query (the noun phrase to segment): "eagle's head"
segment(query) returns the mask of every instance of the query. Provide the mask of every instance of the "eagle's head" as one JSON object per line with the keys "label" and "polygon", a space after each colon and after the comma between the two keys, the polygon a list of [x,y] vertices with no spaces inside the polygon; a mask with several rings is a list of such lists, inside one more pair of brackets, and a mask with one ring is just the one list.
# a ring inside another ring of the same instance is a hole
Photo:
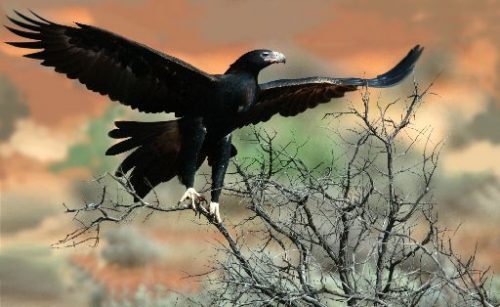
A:
{"label": "eagle's head", "polygon": [[266,49],[259,49],[248,52],[243,55],[235,62],[231,65],[227,72],[241,72],[246,71],[257,75],[259,71],[272,64],[281,63],[285,63],[286,59],[284,55],[279,52]]}

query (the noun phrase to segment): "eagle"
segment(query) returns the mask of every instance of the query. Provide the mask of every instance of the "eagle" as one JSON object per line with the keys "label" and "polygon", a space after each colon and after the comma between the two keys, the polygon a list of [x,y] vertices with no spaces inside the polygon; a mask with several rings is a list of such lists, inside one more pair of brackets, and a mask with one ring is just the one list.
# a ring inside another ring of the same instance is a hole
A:
{"label": "eagle", "polygon": [[29,16],[15,11],[16,17],[7,16],[14,26],[5,26],[8,30],[29,41],[7,43],[14,47],[36,49],[24,57],[41,61],[42,65],[50,67],[72,79],[76,79],[91,90],[144,113],[173,113],[177,119],[157,122],[115,121],[116,128],[109,132],[109,137],[121,140],[106,151],[106,155],[116,155],[129,152],[116,171],[116,176],[126,176],[137,200],[146,196],[154,187],[177,176],[186,189],[179,202],[188,201],[193,210],[200,210],[205,197],[194,189],[195,174],[206,159],[212,170],[211,177],[212,181],[211,198],[207,209],[215,222],[220,223],[219,200],[229,160],[238,153],[231,140],[232,132],[245,126],[267,121],[277,114],[287,117],[293,116],[363,87],[381,88],[394,86],[410,74],[423,50],[418,44],[390,71],[372,78],[340,78],[316,76],[296,79],[282,79],[264,83],[258,83],[259,71],[273,64],[286,63],[286,58],[282,53],[266,49],[253,50],[242,55],[222,74],[209,74],[177,58],[100,28],[80,23],[70,26],[54,23],[33,12]]}

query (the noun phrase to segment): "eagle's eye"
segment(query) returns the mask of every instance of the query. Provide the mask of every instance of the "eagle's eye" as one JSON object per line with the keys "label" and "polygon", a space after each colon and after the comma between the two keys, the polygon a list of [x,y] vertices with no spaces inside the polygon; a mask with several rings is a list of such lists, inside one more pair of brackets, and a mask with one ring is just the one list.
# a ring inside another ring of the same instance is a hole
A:
{"label": "eagle's eye", "polygon": [[269,55],[269,52],[265,51],[267,52],[263,52],[260,54],[264,57],[265,57]]}

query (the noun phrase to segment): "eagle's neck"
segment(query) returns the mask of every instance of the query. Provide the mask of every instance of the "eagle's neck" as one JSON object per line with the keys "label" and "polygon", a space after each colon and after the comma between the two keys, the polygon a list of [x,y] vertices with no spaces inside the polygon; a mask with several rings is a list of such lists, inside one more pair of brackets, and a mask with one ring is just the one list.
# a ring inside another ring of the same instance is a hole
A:
{"label": "eagle's neck", "polygon": [[258,75],[263,68],[247,62],[243,60],[239,59],[231,65],[225,73],[226,74],[236,74],[247,75],[252,76],[256,81],[258,77]]}

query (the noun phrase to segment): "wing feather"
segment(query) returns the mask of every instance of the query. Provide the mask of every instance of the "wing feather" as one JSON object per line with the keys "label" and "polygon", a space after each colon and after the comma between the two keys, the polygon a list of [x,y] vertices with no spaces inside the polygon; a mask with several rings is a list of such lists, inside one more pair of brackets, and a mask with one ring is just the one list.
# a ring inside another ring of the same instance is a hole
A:
{"label": "wing feather", "polygon": [[247,111],[239,114],[235,120],[235,127],[241,127],[267,121],[273,116],[279,114],[283,116],[294,116],[320,104],[329,102],[331,99],[343,97],[346,92],[355,91],[360,86],[364,86],[380,88],[394,86],[408,76],[412,71],[424,48],[417,45],[393,68],[387,72],[372,79],[353,78],[312,77],[297,79],[284,79],[260,84],[260,89],[256,103]]}
{"label": "wing feather", "polygon": [[207,105],[204,101],[208,101],[217,78],[198,69],[183,61],[112,33],[95,27],[79,23],[74,27],[60,25],[43,18],[32,12],[33,17],[16,12],[17,18],[8,17],[10,21],[21,29],[5,26],[9,31],[23,38],[32,40],[25,42],[8,42],[13,46],[36,51],[24,56],[41,61],[41,65],[54,67],[57,72],[65,74],[68,78],[77,79],[90,90],[106,95],[111,99],[145,112],[175,112],[177,116],[181,116],[203,112]]}

